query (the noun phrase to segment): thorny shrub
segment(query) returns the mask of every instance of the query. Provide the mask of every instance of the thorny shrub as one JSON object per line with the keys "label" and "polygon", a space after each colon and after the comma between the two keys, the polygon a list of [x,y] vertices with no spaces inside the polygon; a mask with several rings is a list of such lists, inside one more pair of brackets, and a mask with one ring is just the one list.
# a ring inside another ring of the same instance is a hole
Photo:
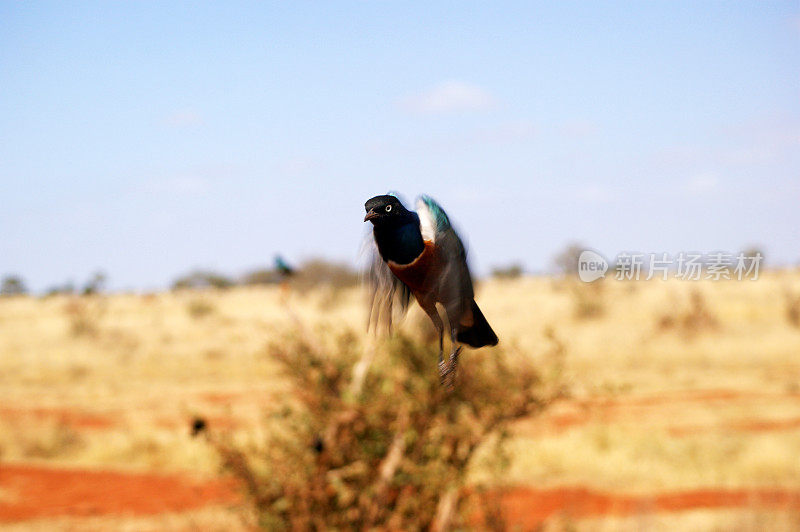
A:
{"label": "thorny shrub", "polygon": [[[527,356],[497,348],[463,352],[455,388],[449,391],[440,386],[435,352],[400,335],[362,351],[352,333],[340,339],[337,347],[327,351],[308,339],[289,338],[270,347],[269,355],[280,363],[294,390],[267,420],[266,441],[247,446],[225,437],[211,438],[227,469],[242,482],[262,527],[272,530],[362,530],[377,528],[399,530],[447,529],[452,526],[477,524],[487,528],[503,528],[498,505],[480,494],[481,486],[465,487],[467,472],[478,447],[488,446],[489,466],[499,472],[508,462],[503,450],[510,422],[540,412],[551,400]],[[351,387],[352,368],[361,358],[372,361],[359,391]]]}

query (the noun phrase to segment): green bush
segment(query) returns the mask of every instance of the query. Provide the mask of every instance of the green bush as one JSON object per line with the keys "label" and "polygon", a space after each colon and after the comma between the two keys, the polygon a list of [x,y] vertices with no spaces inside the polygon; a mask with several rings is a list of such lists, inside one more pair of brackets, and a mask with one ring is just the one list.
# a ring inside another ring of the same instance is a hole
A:
{"label": "green bush", "polygon": [[312,259],[303,263],[298,269],[292,279],[292,286],[302,292],[306,291],[319,286],[328,286],[336,289],[350,287],[358,285],[360,277],[357,271],[347,264],[329,261],[324,259]]}
{"label": "green bush", "polygon": [[106,274],[102,272],[95,272],[86,283],[81,291],[82,295],[91,295],[98,294],[104,291],[105,285],[106,287],[107,278]]}
{"label": "green bush", "polygon": [[246,273],[241,279],[241,284],[248,285],[270,285],[280,283],[283,277],[280,273],[273,269],[261,268]]}
{"label": "green bush", "polygon": [[16,275],[7,275],[0,282],[0,296],[12,296],[23,295],[27,293],[27,288],[22,278]]}
{"label": "green bush", "polygon": [[493,268],[491,273],[492,277],[500,279],[515,279],[521,277],[524,273],[524,267],[520,264],[517,263],[506,266]]}
{"label": "green bush", "polygon": [[189,273],[178,278],[172,283],[172,290],[189,289],[203,289],[207,288],[224,289],[234,286],[234,281],[224,275],[210,271],[197,270]]}
{"label": "green bush", "polygon": [[[376,348],[359,349],[354,335],[346,335],[330,350],[320,348],[307,340],[288,339],[269,348],[269,355],[280,363],[294,390],[267,420],[266,441],[250,446],[212,438],[228,470],[243,482],[262,527],[272,530],[365,530],[369,529],[426,530],[436,523],[439,528],[471,523],[481,515],[498,527],[497,512],[477,505],[479,487],[465,488],[467,472],[477,449],[488,444],[493,468],[503,468],[503,447],[509,422],[540,412],[549,401],[544,395],[538,374],[526,356],[497,348],[463,352],[456,385],[451,392],[440,386],[435,350],[416,344],[404,337],[393,338]],[[360,363],[370,367],[359,388],[351,383],[352,369]]]}
{"label": "green bush", "polygon": [[579,259],[581,252],[587,248],[579,243],[572,243],[568,245],[554,257],[553,261],[558,273],[563,274],[566,278],[577,277],[579,269]]}

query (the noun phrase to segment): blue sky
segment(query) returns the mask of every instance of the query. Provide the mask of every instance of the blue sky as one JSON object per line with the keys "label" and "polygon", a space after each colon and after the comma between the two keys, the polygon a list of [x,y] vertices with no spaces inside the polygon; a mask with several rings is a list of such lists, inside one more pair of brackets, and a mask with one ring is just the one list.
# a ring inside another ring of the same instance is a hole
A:
{"label": "blue sky", "polygon": [[0,3],[0,273],[19,273],[37,290],[69,280],[81,282],[97,269],[107,272],[113,288],[149,289],[167,286],[175,276],[197,266],[235,274],[270,263],[278,251],[294,264],[315,255],[355,262],[364,232],[363,201],[394,189],[411,199],[423,191],[437,198],[462,230],[477,272],[519,260],[531,271],[547,269],[555,252],[575,240],[613,256],[620,251],[735,251],[752,244],[763,246],[772,265],[800,262],[800,11],[797,2],[663,2],[543,3],[361,1],[328,3],[76,3]]}

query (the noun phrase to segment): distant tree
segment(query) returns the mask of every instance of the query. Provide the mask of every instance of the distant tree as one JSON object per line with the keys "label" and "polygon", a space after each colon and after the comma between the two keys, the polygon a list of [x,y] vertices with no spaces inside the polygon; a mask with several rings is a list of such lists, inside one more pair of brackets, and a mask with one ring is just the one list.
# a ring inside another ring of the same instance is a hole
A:
{"label": "distant tree", "polygon": [[359,281],[359,274],[355,269],[344,263],[334,262],[318,258],[309,260],[302,264],[293,277],[295,286],[301,290],[310,288],[316,286],[325,285],[337,288],[349,287],[357,285]]}
{"label": "distant tree", "polygon": [[62,285],[58,285],[52,286],[46,290],[45,295],[47,296],[51,296],[63,294],[71,294],[75,293],[75,285],[71,282],[66,282]]}
{"label": "distant tree", "polygon": [[0,295],[5,296],[9,296],[22,295],[27,293],[27,289],[23,280],[19,275],[7,275],[0,282]]}
{"label": "distant tree", "polygon": [[498,267],[493,268],[491,274],[493,277],[501,279],[513,279],[521,277],[524,273],[524,269],[522,265],[518,263],[514,263],[506,266]]}
{"label": "distant tree", "polygon": [[252,271],[244,275],[241,280],[242,284],[249,285],[267,285],[279,283],[282,277],[280,273],[274,270],[265,268],[261,268]]}
{"label": "distant tree", "polygon": [[91,295],[95,294],[100,293],[104,290],[107,277],[105,273],[98,271],[93,274],[86,283],[81,291],[82,295]]}
{"label": "distant tree", "polygon": [[197,289],[208,288],[225,289],[235,285],[234,281],[224,275],[211,271],[197,270],[178,278],[172,283],[172,289]]}
{"label": "distant tree", "polygon": [[577,276],[578,272],[580,254],[587,248],[579,243],[572,243],[554,257],[553,261],[558,271],[568,276]]}
{"label": "distant tree", "polygon": [[226,289],[236,285],[236,283],[228,277],[221,274],[210,273],[206,275],[206,279],[209,286],[213,288],[220,289]]}

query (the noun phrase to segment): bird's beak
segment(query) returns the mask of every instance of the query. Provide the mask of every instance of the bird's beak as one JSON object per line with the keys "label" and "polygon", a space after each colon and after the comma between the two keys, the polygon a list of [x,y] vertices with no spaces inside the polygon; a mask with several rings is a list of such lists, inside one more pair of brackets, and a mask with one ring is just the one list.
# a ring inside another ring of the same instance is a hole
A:
{"label": "bird's beak", "polygon": [[375,209],[373,209],[368,212],[364,218],[364,222],[371,220],[378,217],[380,215],[373,210]]}

